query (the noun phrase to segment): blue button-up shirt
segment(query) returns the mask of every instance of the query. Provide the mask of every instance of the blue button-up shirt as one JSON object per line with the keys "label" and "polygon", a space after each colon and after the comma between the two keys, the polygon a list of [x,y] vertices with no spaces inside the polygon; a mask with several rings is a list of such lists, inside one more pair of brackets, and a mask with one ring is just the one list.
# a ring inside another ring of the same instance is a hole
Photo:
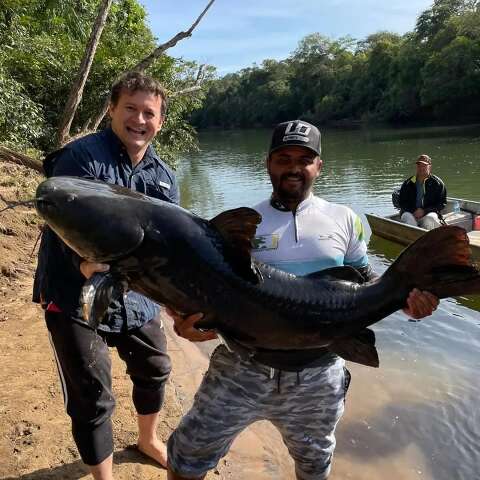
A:
{"label": "blue button-up shirt", "polygon": [[[141,162],[133,167],[125,147],[109,127],[104,131],[86,136],[71,143],[45,158],[44,166],[47,176],[76,176],[100,180],[127,187],[156,198],[179,204],[179,192],[175,176],[170,168],[158,157],[153,148],[149,146]],[[33,300],[47,305],[52,303],[62,311],[81,321],[81,311],[78,303],[80,292],[85,280],[79,269],[80,258],[55,235],[50,229],[46,228],[40,245],[38,265],[34,283]],[[159,311],[158,305],[140,294],[131,291],[110,305],[107,317],[98,329],[116,332],[139,327],[156,316]]]}

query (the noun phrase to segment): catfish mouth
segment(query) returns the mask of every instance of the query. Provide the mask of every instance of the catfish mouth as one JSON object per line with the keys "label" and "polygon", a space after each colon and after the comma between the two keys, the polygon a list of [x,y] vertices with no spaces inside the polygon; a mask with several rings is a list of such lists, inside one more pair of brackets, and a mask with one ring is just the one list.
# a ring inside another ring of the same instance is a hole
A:
{"label": "catfish mouth", "polygon": [[46,213],[49,210],[53,208],[53,209],[57,206],[55,202],[47,198],[43,197],[38,197],[34,199],[34,201],[35,207],[40,214]]}

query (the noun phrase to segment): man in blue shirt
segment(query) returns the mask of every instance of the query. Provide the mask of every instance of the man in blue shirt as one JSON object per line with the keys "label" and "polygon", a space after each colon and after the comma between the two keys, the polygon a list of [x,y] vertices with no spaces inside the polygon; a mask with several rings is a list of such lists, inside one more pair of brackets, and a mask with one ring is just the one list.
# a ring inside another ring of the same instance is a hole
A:
{"label": "man in blue shirt", "polygon": [[[96,480],[112,480],[113,439],[111,417],[115,404],[112,391],[111,366],[108,347],[115,347],[126,366],[133,383],[132,397],[138,416],[138,449],[164,466],[166,465],[166,448],[156,435],[159,411],[163,403],[165,384],[171,369],[170,360],[166,352],[166,340],[159,316],[159,307],[150,300],[134,292],[129,292],[109,306],[107,320],[94,331],[83,322],[79,302],[80,291],[86,279],[95,273],[108,270],[108,266],[85,261],[69,248],[47,227],[43,235],[34,286],[33,300],[42,304],[61,380],[66,409],[72,421],[72,433],[83,461],[87,464]],[[164,122],[166,107],[165,92],[157,81],[136,71],[122,76],[112,87],[109,113],[112,126],[101,132],[92,134],[72,142],[46,158],[44,165],[47,176],[67,175],[95,179],[127,187],[154,197],[175,203],[179,201],[178,188],[174,174],[158,156],[150,144]]]}

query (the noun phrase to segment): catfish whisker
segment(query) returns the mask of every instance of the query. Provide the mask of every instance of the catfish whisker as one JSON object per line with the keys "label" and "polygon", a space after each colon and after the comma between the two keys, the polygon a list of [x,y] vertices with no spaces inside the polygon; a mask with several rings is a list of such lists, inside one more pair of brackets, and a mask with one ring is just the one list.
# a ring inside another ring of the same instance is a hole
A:
{"label": "catfish whisker", "polygon": [[7,210],[16,208],[17,207],[22,206],[26,206],[25,205],[33,207],[35,204],[36,198],[31,199],[22,201],[12,201],[5,199],[3,195],[0,194],[0,200],[1,200],[8,206],[0,210],[0,214]]}

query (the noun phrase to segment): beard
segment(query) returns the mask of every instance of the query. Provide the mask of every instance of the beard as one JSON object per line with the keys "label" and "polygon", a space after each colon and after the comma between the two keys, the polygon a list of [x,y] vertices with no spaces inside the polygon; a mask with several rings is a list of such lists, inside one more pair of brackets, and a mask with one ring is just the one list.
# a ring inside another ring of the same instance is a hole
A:
{"label": "beard", "polygon": [[[284,199],[290,201],[302,200],[306,194],[306,190],[305,179],[303,175],[293,174],[283,174],[279,179],[276,193],[279,199],[280,200]],[[289,179],[293,179],[301,181],[297,185],[289,187],[285,185]]]}

